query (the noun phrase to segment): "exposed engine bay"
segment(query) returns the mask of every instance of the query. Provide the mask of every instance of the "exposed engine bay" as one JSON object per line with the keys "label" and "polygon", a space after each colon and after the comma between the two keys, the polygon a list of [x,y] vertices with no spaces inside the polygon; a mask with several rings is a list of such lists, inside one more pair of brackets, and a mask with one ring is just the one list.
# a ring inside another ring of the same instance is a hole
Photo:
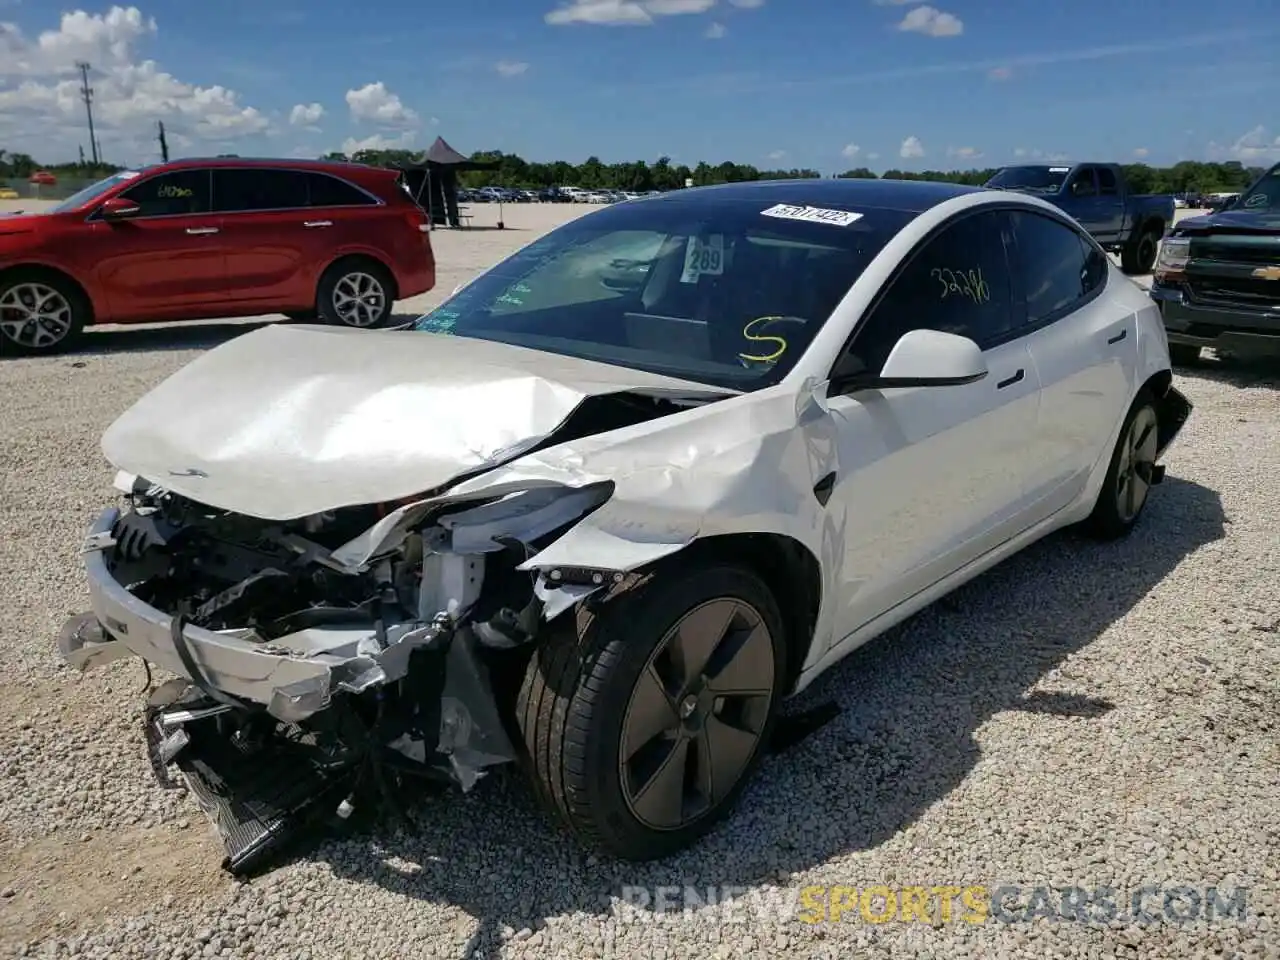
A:
{"label": "exposed engine bay", "polygon": [[[63,631],[63,655],[79,666],[136,653],[181,675],[155,689],[147,709],[147,737],[153,768],[164,786],[178,786],[166,769],[174,764],[218,828],[227,848],[226,868],[238,874],[252,870],[316,814],[345,819],[360,803],[395,804],[394,789],[406,776],[445,779],[468,791],[488,767],[515,759],[510,721],[503,708],[515,699],[506,684],[518,680],[545,619],[605,585],[617,587],[628,575],[599,571],[518,569],[525,561],[608,498],[612,485],[537,487],[489,499],[429,500],[348,508],[288,522],[270,522],[211,508],[126,474],[118,480],[130,503],[125,511],[108,511],[85,545],[96,612],[73,619]],[[141,609],[168,621],[160,638],[140,636],[147,623],[129,619]]]}

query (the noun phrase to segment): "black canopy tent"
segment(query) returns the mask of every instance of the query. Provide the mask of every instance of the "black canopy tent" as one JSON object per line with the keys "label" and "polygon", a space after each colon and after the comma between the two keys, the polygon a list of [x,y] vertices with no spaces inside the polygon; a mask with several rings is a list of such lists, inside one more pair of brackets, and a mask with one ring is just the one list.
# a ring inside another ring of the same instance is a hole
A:
{"label": "black canopy tent", "polygon": [[[446,222],[455,227],[460,226],[457,196],[457,173],[470,170],[491,170],[499,168],[498,162],[470,160],[454,149],[440,136],[418,159],[397,165],[404,175],[406,184],[414,198],[428,213],[432,227],[441,222]],[[503,227],[500,214],[498,226]]]}

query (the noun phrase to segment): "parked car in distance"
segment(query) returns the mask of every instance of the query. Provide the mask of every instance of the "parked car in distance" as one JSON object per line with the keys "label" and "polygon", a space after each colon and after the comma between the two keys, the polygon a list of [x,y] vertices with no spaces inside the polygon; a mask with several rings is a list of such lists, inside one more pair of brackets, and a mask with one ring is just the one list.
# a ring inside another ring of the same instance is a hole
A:
{"label": "parked car in distance", "polygon": [[1226,209],[1179,222],[1165,240],[1155,267],[1150,296],[1159,304],[1174,363],[1187,364],[1196,361],[1203,346],[1235,354],[1280,356],[1280,163],[1267,171]]}
{"label": "parked car in distance", "polygon": [[187,320],[280,313],[361,328],[379,327],[390,319],[394,302],[432,289],[436,275],[426,215],[399,185],[397,170],[348,163],[218,158],[184,160],[113,174],[44,212],[0,219],[0,350],[42,354],[69,347],[89,324]]}
{"label": "parked car in distance", "polygon": [[1117,164],[1080,163],[1019,165],[1001,168],[984,186],[991,188],[1031,193],[1058,206],[1080,223],[1104,248],[1121,256],[1122,269],[1129,274],[1148,274],[1154,263],[1161,239],[1175,220],[1175,206],[1172,196],[1134,194],[1128,188],[1123,169]]}
{"label": "parked car in distance", "polygon": [[[550,811],[579,839],[614,856],[650,860],[688,847],[731,810],[763,758],[783,701],[877,635],[1053,531],[1073,524],[1104,540],[1133,533],[1164,470],[1159,460],[1191,412],[1175,386],[1158,308],[1069,216],[1040,198],[932,182],[814,180],[732,184],[610,206],[565,223],[462,287],[409,329],[370,332],[271,325],[208,351],[139,400],[107,429],[100,445],[130,503],[94,520],[81,553],[93,609],[64,626],[60,649],[76,665],[135,654],[177,676],[147,712],[153,770],[175,764],[202,797],[219,782],[219,824],[233,871],[255,870],[298,822],[377,798],[378,769],[440,777],[465,791],[496,764],[519,764]],[[1034,656],[1035,637],[1023,637],[1011,612],[1009,657]],[[601,288],[622,261],[636,269],[620,286]],[[314,384],[334,385],[319,403],[295,402]]]}

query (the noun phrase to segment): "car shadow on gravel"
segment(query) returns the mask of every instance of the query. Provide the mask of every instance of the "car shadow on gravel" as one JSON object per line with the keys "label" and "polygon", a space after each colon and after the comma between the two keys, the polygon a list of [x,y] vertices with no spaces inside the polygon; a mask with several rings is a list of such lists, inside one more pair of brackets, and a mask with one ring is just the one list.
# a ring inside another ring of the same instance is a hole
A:
{"label": "car shadow on gravel", "polygon": [[1130,611],[1190,553],[1224,536],[1224,513],[1217,492],[1170,475],[1156,490],[1140,525],[1125,541],[1098,544],[1068,530],[1032,546],[848,657],[787,707],[788,714],[834,700],[841,711],[834,720],[789,750],[770,757],[732,817],[694,849],[662,862],[629,865],[589,856],[538,812],[533,793],[515,771],[489,778],[467,796],[447,790],[416,803],[406,827],[330,841],[306,856],[328,862],[336,876],[462,910],[479,923],[458,956],[497,958],[504,940],[553,937],[557,918],[573,914],[628,916],[620,900],[648,915],[653,911],[625,889],[740,887],[749,917],[751,890],[771,884],[788,885],[791,876],[848,853],[873,849],[892,839],[960,785],[982,756],[975,733],[995,715],[1014,710],[1062,718],[1088,738],[1088,723],[1113,709],[1108,701],[1079,693],[1032,689],[1072,654],[1083,649]]}
{"label": "car shadow on gravel", "polygon": [[1175,367],[1175,375],[1189,379],[1201,379],[1214,381],[1240,388],[1262,387],[1280,390],[1280,357],[1238,357],[1215,358],[1202,357],[1191,365]]}

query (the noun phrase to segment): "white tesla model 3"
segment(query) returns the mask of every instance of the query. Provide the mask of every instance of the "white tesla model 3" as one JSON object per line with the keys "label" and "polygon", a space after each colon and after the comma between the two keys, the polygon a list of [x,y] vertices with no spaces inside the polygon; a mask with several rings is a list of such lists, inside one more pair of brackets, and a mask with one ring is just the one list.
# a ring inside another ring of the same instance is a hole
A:
{"label": "white tesla model 3", "polygon": [[1071,218],[1038,198],[942,184],[848,180],[756,183],[680,191],[609,207],[566,224],[499,263],[407,328],[375,332],[298,325],[265,327],[210,351],[155,388],[109,427],[102,444],[128,502],[101,515],[85,546],[93,609],[64,630],[63,653],[81,667],[130,654],[175,675],[151,699],[147,735],[159,773],[176,764],[217,819],[233,869],[249,869],[310,806],[344,811],[415,772],[450,778],[466,790],[492,765],[521,763],[547,804],[580,839],[623,858],[655,858],[690,844],[730,809],[755,768],[783,701],[872,637],[1053,530],[1075,523],[1106,539],[1130,533],[1164,470],[1157,462],[1191,411],[1172,383],[1168,347],[1157,307]]}

